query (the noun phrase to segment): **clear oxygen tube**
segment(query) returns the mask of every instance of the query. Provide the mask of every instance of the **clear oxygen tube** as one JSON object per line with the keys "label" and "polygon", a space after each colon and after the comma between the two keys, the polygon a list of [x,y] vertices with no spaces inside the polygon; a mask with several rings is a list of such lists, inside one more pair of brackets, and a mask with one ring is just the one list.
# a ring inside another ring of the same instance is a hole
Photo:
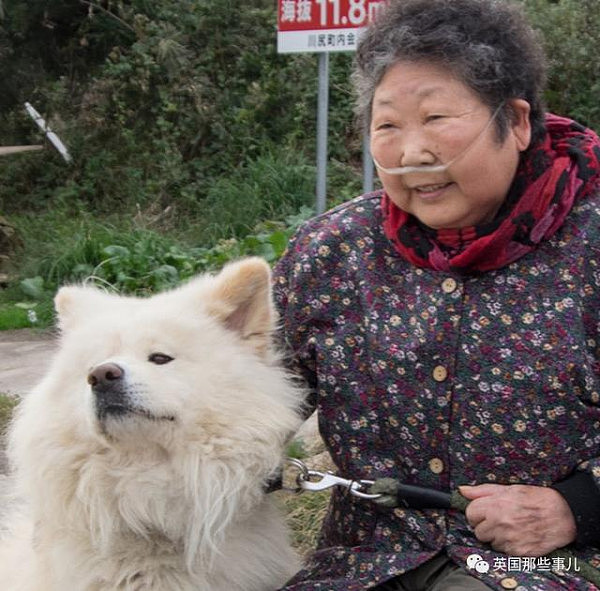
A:
{"label": "clear oxygen tube", "polygon": [[373,161],[377,169],[386,174],[393,175],[404,175],[414,173],[443,173],[456,162],[467,154],[490,127],[500,110],[504,105],[504,100],[498,106],[489,119],[486,124],[479,133],[463,151],[447,163],[438,165],[406,166],[402,167],[390,168],[383,167],[372,154]]}

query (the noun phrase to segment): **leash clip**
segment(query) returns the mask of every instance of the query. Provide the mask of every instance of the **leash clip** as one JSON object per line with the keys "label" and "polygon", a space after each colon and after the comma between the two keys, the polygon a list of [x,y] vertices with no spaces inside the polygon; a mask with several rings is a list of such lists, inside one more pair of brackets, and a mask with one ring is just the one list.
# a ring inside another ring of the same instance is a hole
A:
{"label": "leash clip", "polygon": [[308,491],[315,492],[326,490],[330,488],[338,486],[347,489],[354,496],[364,499],[375,500],[381,497],[381,494],[374,494],[366,492],[375,481],[369,480],[353,480],[344,478],[336,475],[331,472],[324,472],[310,469],[301,461],[295,458],[290,458],[287,462],[299,470],[296,480],[298,488],[298,492]]}

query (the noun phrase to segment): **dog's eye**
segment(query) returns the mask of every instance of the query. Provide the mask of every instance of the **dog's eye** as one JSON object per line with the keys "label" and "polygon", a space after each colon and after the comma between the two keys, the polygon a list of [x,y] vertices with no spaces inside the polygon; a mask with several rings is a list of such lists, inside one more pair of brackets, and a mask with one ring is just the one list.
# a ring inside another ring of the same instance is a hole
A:
{"label": "dog's eye", "polygon": [[174,359],[168,355],[161,353],[153,353],[149,355],[148,360],[150,362],[159,365],[163,365],[170,362]]}

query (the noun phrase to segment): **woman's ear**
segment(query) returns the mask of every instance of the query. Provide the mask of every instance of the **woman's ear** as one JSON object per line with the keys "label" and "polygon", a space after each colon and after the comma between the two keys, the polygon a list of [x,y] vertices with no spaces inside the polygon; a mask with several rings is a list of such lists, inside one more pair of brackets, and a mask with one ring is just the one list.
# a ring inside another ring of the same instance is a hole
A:
{"label": "woman's ear", "polygon": [[509,104],[512,114],[510,123],[513,136],[518,150],[522,152],[528,148],[531,140],[531,125],[529,117],[531,109],[530,104],[525,99],[511,99]]}

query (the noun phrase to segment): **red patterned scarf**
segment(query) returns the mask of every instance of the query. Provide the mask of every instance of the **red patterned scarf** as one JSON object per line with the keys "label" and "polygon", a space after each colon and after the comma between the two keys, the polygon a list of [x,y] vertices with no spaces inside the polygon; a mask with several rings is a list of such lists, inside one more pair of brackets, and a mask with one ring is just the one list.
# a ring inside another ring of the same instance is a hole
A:
{"label": "red patterned scarf", "polygon": [[594,132],[569,119],[550,114],[546,116],[547,133],[544,140],[524,153],[505,203],[494,220],[483,225],[455,230],[434,230],[423,225],[417,219],[398,208],[384,192],[381,205],[384,213],[384,231],[403,257],[417,266],[439,270],[471,273],[500,268],[518,259],[532,250],[541,242],[549,238],[560,228],[575,202],[585,197],[598,187],[600,179],[600,140]]}

